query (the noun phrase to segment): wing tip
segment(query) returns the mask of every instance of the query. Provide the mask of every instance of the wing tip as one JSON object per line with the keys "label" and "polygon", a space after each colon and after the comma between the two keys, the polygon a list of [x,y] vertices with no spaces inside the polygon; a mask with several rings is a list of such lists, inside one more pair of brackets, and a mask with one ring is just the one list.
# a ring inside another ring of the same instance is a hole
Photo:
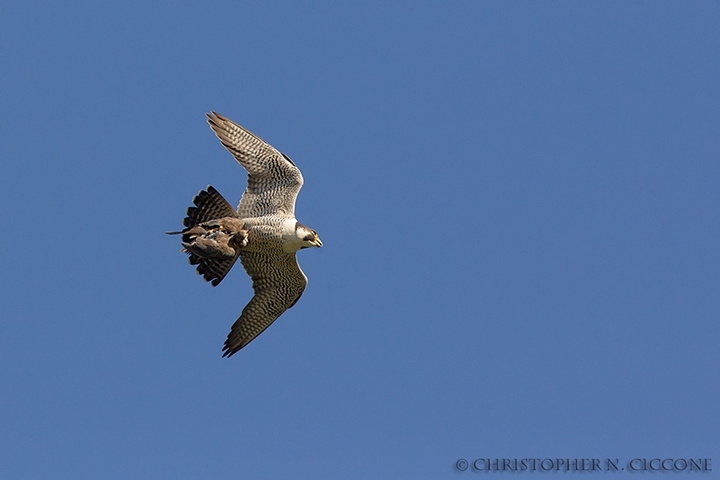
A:
{"label": "wing tip", "polygon": [[225,348],[223,350],[222,358],[229,358],[233,356],[238,350],[233,351]]}
{"label": "wing tip", "polygon": [[211,113],[206,113],[206,120],[213,130],[217,133],[217,128],[223,128],[223,124],[229,123],[232,124],[236,124],[232,120],[214,111],[209,112]]}
{"label": "wing tip", "polygon": [[230,337],[225,342],[222,351],[222,358],[230,358],[240,350],[246,345],[240,344],[241,345],[231,346],[230,343]]}

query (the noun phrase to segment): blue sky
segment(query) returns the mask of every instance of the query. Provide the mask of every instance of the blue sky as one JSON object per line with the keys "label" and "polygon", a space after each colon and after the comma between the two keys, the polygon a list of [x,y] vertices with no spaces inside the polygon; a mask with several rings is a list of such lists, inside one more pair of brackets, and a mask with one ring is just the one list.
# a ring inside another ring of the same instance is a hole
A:
{"label": "blue sky", "polygon": [[[7,4],[0,19],[1,137],[3,212],[0,351],[0,477],[30,479],[283,478],[312,479],[478,478],[488,474],[454,469],[459,458],[615,458],[624,468],[632,458],[712,458],[720,470],[720,256],[718,252],[720,188],[720,6],[715,2],[197,2],[28,2]],[[218,142],[203,119],[210,109],[232,118],[289,155],[306,177],[296,211],[299,220],[317,230],[326,246],[298,254],[310,283],[299,303],[232,359],[221,359],[222,342],[252,292],[249,278],[237,268],[215,289],[201,281],[166,231],[178,228],[193,194],[210,183],[235,204],[245,186],[245,174]]]}

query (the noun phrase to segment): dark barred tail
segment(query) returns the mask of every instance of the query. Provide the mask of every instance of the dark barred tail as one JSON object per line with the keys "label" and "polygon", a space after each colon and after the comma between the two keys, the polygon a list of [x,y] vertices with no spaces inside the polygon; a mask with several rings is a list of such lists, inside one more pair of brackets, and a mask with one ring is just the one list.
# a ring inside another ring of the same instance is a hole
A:
{"label": "dark barred tail", "polygon": [[[192,199],[194,206],[187,207],[186,216],[183,220],[184,230],[175,232],[165,232],[172,235],[183,234],[182,240],[184,244],[191,243],[193,235],[203,233],[195,230],[204,230],[200,224],[227,217],[239,218],[238,213],[213,186],[209,185],[206,190],[202,190]],[[203,276],[206,281],[211,282],[213,286],[217,286],[227,274],[237,260],[237,256],[229,259],[207,258],[188,251],[187,249],[183,249],[189,256],[189,263],[197,266],[197,273]]]}
{"label": "dark barred tail", "polygon": [[224,217],[239,217],[237,212],[214,187],[208,185],[207,190],[202,190],[192,199],[195,206],[188,207],[186,217],[183,221],[184,227],[191,228],[201,223]]}
{"label": "dark barred tail", "polygon": [[197,265],[197,273],[203,276],[204,280],[211,283],[213,286],[217,286],[225,277],[237,260],[237,257],[230,259],[214,259],[201,257],[191,253],[188,260],[190,264]]}

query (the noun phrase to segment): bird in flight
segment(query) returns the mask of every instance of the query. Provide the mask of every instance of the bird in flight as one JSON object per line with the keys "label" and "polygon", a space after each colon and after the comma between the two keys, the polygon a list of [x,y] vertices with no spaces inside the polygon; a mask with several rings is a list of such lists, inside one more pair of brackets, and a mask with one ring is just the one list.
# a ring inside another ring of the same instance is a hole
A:
{"label": "bird in flight", "polygon": [[214,286],[219,284],[239,258],[245,270],[252,280],[254,295],[232,327],[223,347],[223,357],[230,357],[253,340],[283,313],[297,302],[307,285],[307,279],[297,262],[296,253],[299,249],[323,246],[316,232],[296,221],[294,210],[297,196],[303,184],[303,178],[300,171],[290,158],[247,130],[219,114],[213,112],[207,115],[210,126],[224,147],[229,151],[248,173],[248,184],[236,211],[212,185],[199,192],[193,199],[194,206],[188,207],[183,231],[167,233],[182,235],[183,251],[189,255],[189,263],[197,266],[197,272]]}

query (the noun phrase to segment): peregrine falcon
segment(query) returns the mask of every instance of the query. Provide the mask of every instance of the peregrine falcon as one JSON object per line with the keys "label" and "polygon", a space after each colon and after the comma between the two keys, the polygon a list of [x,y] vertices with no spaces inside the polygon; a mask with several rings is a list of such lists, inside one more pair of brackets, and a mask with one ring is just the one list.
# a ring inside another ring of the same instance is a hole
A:
{"label": "peregrine falcon", "polygon": [[194,206],[188,208],[183,231],[167,233],[182,235],[183,252],[189,254],[189,263],[197,266],[197,272],[215,287],[221,282],[238,258],[252,280],[254,295],[232,327],[223,348],[223,357],[230,357],[254,339],[283,313],[297,302],[307,285],[307,279],[297,262],[296,253],[299,249],[323,246],[316,232],[298,222],[294,214],[295,201],[303,183],[303,176],[290,158],[247,130],[213,111],[207,115],[210,126],[222,144],[248,172],[248,184],[236,211],[212,185],[201,191],[193,199]]}

